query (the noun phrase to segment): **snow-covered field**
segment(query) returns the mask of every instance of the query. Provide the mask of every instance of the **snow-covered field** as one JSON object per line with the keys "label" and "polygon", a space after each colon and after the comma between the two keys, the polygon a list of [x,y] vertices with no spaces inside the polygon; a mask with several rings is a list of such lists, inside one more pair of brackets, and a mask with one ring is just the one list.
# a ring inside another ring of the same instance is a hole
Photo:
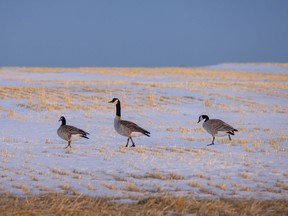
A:
{"label": "snow-covered field", "polygon": [[[288,199],[288,72],[287,67],[266,65],[256,68],[237,64],[233,65],[198,68],[82,68],[61,69],[8,67],[0,69],[0,115],[1,121],[0,144],[0,192],[22,195],[64,191],[70,194],[82,194],[94,196],[114,196],[129,200],[139,197],[158,195],[187,195],[192,197],[209,198],[219,197],[269,199]],[[119,135],[114,131],[113,124],[115,113],[115,105],[107,102],[116,96],[122,101],[122,118],[136,123],[151,132],[151,137],[134,138],[136,148],[125,148],[126,138]],[[207,114],[211,118],[219,118],[240,130],[229,142],[228,137],[216,138],[215,146],[207,146],[213,138],[203,130],[202,123],[196,124],[200,114]],[[60,124],[59,119],[62,115],[66,117],[68,124],[78,127],[90,133],[90,140],[84,139],[72,142],[72,149],[63,149],[68,143],[59,138],[56,132]],[[258,69],[262,67],[263,73]]]}

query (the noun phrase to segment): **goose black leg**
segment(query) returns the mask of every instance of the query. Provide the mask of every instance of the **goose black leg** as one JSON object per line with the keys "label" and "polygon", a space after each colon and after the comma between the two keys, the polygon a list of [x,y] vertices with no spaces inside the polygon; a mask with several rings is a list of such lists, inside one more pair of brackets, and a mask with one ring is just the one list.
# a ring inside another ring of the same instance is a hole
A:
{"label": "goose black leg", "polygon": [[212,143],[207,145],[208,146],[214,145],[214,143],[215,137],[213,137]]}
{"label": "goose black leg", "polygon": [[71,141],[68,141],[68,144],[65,148],[65,149],[69,147],[72,148],[71,143]]}
{"label": "goose black leg", "polygon": [[132,137],[130,137],[130,138],[132,142],[132,146],[130,147],[135,147],[135,145],[132,139]]}
{"label": "goose black leg", "polygon": [[232,140],[230,135],[228,135],[230,142]]}
{"label": "goose black leg", "polygon": [[124,147],[128,147],[130,137],[128,137],[126,146]]}

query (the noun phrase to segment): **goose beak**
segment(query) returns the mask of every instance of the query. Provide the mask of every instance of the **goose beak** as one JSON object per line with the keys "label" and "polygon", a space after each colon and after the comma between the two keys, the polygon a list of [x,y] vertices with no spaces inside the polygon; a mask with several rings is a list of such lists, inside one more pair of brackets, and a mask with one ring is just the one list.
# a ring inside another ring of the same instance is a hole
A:
{"label": "goose beak", "polygon": [[109,101],[108,103],[113,103],[113,101]]}
{"label": "goose beak", "polygon": [[200,119],[199,119],[197,123],[201,122],[200,121]]}

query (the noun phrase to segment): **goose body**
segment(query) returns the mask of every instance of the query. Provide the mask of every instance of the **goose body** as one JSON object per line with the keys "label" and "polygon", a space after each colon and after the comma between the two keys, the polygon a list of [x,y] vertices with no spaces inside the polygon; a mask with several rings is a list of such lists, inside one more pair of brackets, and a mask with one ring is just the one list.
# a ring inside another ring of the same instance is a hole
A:
{"label": "goose body", "polygon": [[219,119],[208,119],[210,118],[206,115],[200,115],[199,118],[198,123],[204,120],[202,127],[210,134],[212,135],[213,139],[212,138],[212,143],[207,145],[214,145],[215,136],[219,136],[217,137],[223,136],[227,136],[228,134],[229,140],[231,140],[231,136],[229,135],[235,135],[234,132],[238,132],[238,130],[234,128],[230,125]]}
{"label": "goose body", "polygon": [[145,135],[149,137],[150,137],[150,132],[142,128],[136,124],[130,121],[122,120],[121,117],[121,106],[120,101],[118,98],[114,98],[108,103],[115,103],[116,105],[116,115],[114,119],[114,128],[118,134],[128,137],[126,147],[128,147],[128,146],[130,139],[132,143],[132,147],[135,147],[135,144],[132,138],[133,137],[135,137]]}
{"label": "goose body", "polygon": [[86,136],[90,134],[88,133],[83,130],[70,125],[66,125],[66,120],[64,116],[61,116],[59,120],[60,121],[62,121],[62,123],[60,127],[58,128],[57,132],[58,136],[64,140],[68,141],[68,145],[64,148],[71,147],[71,142],[77,140],[81,138],[83,138],[90,139]]}

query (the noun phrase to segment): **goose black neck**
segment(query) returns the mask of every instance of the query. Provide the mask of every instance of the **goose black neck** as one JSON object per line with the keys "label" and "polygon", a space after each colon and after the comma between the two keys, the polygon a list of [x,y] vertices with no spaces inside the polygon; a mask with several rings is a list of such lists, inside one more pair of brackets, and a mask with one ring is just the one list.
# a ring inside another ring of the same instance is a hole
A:
{"label": "goose black neck", "polygon": [[204,117],[205,121],[203,122],[206,122],[210,119],[209,118],[206,114]]}
{"label": "goose black neck", "polygon": [[121,107],[119,99],[118,102],[116,104],[116,115],[120,117],[121,117]]}
{"label": "goose black neck", "polygon": [[66,125],[66,119],[64,118],[61,119],[62,123],[61,126]]}

